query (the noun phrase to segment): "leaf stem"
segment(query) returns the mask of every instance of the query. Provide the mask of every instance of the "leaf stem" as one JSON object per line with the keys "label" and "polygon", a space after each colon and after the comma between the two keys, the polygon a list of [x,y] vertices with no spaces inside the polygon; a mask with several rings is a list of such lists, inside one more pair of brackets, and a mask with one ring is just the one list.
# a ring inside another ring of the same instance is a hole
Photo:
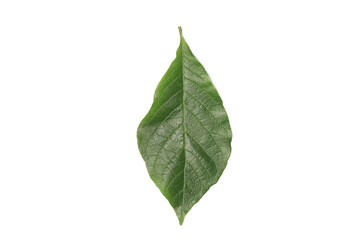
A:
{"label": "leaf stem", "polygon": [[181,37],[182,35],[182,29],[180,25],[178,28],[180,35]]}

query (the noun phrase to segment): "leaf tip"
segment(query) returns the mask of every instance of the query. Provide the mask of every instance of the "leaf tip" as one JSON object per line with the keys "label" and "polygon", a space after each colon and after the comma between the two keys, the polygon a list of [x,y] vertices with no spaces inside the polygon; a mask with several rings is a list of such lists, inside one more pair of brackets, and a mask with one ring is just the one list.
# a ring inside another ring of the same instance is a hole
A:
{"label": "leaf tip", "polygon": [[178,212],[177,213],[176,211],[177,215],[179,221],[180,227],[183,223],[186,215],[186,213],[182,211]]}
{"label": "leaf tip", "polygon": [[181,216],[177,219],[179,219],[179,223],[181,227],[182,226],[184,221],[185,216]]}

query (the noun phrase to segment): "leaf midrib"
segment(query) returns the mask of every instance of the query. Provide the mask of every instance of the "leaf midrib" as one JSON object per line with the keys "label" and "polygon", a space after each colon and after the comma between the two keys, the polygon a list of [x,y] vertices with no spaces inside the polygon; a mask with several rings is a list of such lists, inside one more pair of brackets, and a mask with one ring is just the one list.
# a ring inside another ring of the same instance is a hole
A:
{"label": "leaf midrib", "polygon": [[183,143],[184,159],[184,163],[183,180],[182,197],[182,201],[180,209],[180,225],[182,225],[184,219],[183,212],[184,199],[185,191],[185,179],[186,155],[186,136],[185,117],[185,99],[184,101],[185,95],[185,90],[184,83],[185,85],[184,65],[184,61],[183,44],[183,40],[182,31],[181,27],[179,27],[180,37],[181,58],[182,76],[182,92],[183,90],[182,97],[182,114],[183,134]]}

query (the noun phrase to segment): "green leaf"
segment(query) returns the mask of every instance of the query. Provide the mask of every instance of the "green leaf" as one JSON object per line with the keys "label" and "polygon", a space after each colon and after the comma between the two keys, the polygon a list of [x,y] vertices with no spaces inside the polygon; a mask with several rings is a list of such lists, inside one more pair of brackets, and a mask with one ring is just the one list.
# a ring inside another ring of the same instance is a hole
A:
{"label": "green leaf", "polygon": [[220,97],[205,69],[192,53],[182,34],[181,26],[179,27],[180,35],[180,45],[176,53],[176,57],[159,83],[155,92],[154,101],[148,113],[139,125],[137,133],[138,145],[141,154],[146,164],[147,169],[151,178],[174,209],[181,225],[185,216],[207,191],[213,185],[217,182],[224,170],[231,152],[231,145],[232,134],[228,118]]}

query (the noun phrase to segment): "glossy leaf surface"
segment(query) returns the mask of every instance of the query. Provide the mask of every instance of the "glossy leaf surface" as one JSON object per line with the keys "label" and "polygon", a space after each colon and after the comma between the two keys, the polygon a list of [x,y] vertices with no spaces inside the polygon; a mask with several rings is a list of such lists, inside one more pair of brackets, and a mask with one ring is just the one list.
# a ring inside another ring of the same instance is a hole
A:
{"label": "glossy leaf surface", "polygon": [[148,113],[139,125],[137,134],[139,150],[145,162],[150,176],[162,193],[168,200],[175,211],[181,225],[185,216],[207,191],[210,187],[216,183],[226,167],[231,150],[231,143],[232,135],[228,118],[220,97],[204,68],[191,51],[182,34],[180,27],[180,45],[176,53],[176,57],[158,85],[155,92],[154,101]]}

